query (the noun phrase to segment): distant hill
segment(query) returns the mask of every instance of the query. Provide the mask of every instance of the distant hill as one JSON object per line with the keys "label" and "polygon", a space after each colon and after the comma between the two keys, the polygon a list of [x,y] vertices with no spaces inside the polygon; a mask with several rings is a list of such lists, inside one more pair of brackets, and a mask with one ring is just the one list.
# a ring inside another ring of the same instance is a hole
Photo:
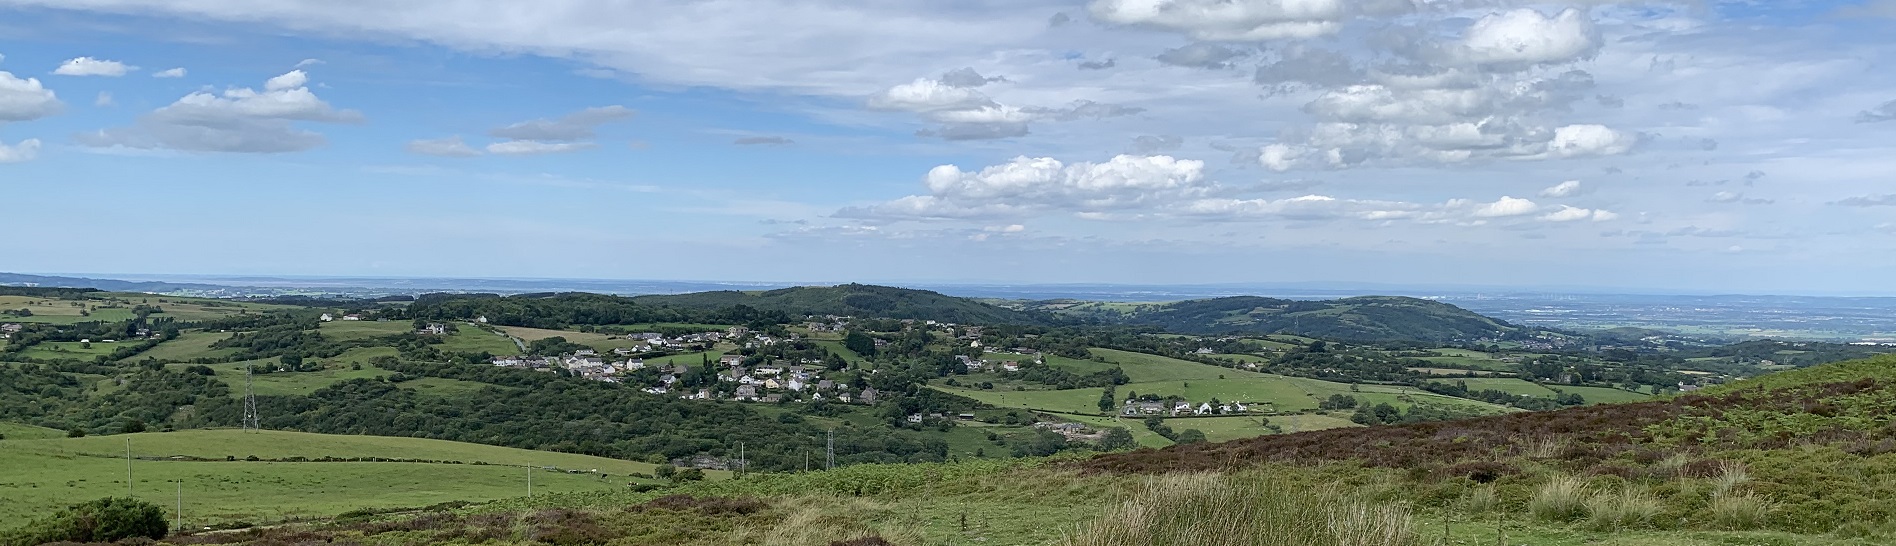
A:
{"label": "distant hill", "polygon": [[1241,296],[1170,303],[1126,306],[1077,304],[1069,301],[1040,302],[1027,308],[1050,310],[1080,318],[1110,323],[1158,327],[1172,332],[1196,334],[1290,334],[1324,338],[1363,341],[1419,341],[1442,342],[1500,336],[1520,328],[1446,303],[1409,297],[1369,296],[1320,301],[1291,300],[1261,297]]}
{"label": "distant hill", "polygon": [[160,293],[184,290],[213,290],[227,287],[213,285],[143,281],[130,281],[73,277],[45,276],[8,273],[0,273],[0,286],[62,287],[67,288],[88,288],[120,292]]}
{"label": "distant hill", "polygon": [[741,305],[764,311],[782,312],[795,315],[806,314],[929,320],[973,324],[1008,324],[1041,325],[1059,322],[1058,317],[1046,312],[1010,309],[964,298],[953,297],[930,291],[860,284],[846,284],[827,287],[796,287],[759,292],[719,291],[674,295],[640,296],[632,299],[639,304],[694,309],[725,309]]}

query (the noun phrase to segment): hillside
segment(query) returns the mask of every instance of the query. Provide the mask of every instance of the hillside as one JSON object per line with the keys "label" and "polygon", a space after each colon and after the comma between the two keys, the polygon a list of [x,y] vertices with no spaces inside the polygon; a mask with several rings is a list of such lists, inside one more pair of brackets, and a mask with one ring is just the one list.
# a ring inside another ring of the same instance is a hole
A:
{"label": "hillside", "polygon": [[1178,333],[1212,335],[1235,334],[1285,334],[1355,341],[1415,341],[1446,342],[1500,337],[1519,328],[1442,302],[1408,297],[1370,296],[1318,301],[1292,300],[1250,296],[1240,296],[1159,304],[1129,305],[1090,305],[1067,301],[1038,302],[1025,306],[1029,309],[1042,309],[1101,322],[1156,327]]}
{"label": "hillside", "polygon": [[135,496],[173,507],[179,479],[183,479],[187,514],[194,523],[209,525],[233,521],[270,521],[290,515],[328,517],[350,510],[419,507],[454,501],[476,502],[525,495],[527,466],[543,468],[535,474],[535,494],[622,489],[635,473],[651,474],[654,464],[427,439],[332,435],[271,431],[247,434],[234,430],[187,431],[65,438],[18,439],[12,434],[0,442],[0,467],[8,468],[8,477],[0,482],[0,517],[13,522],[70,503],[126,493],[126,449],[131,448]]}
{"label": "hillside", "polygon": [[1039,325],[1054,322],[1054,316],[1045,313],[1008,309],[968,299],[949,296],[931,291],[858,284],[846,284],[827,287],[798,287],[760,292],[718,291],[676,295],[641,296],[632,299],[641,304],[696,309],[723,309],[741,305],[765,311],[795,314],[832,315],[900,319],[931,320],[967,324],[1010,324]]}

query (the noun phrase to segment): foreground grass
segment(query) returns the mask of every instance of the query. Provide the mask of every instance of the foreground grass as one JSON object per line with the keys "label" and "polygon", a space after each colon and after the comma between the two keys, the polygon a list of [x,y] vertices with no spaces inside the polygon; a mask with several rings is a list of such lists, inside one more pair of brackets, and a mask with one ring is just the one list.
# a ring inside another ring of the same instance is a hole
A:
{"label": "foreground grass", "polygon": [[[131,439],[133,495],[175,509],[178,480],[183,480],[187,519],[195,525],[333,516],[349,510],[418,507],[453,501],[481,502],[525,495],[528,466],[561,468],[534,472],[534,489],[537,494],[614,491],[624,489],[631,473],[650,473],[654,465],[603,458],[423,439],[328,435],[269,431],[253,435],[233,431],[186,431],[65,439],[3,440],[0,448],[0,520],[15,521],[67,504],[127,493],[125,449]],[[325,458],[415,460],[439,462],[289,462],[298,457],[313,460]],[[589,472],[569,475],[566,468]]]}

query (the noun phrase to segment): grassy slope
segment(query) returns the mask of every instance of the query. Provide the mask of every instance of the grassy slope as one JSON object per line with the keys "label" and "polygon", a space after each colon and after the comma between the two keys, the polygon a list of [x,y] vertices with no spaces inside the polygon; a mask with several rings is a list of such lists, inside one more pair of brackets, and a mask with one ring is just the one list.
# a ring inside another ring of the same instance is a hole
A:
{"label": "grassy slope", "polygon": [[168,340],[151,349],[127,359],[125,361],[136,361],[151,358],[162,360],[186,360],[201,358],[226,356],[236,353],[238,349],[212,349],[211,345],[233,335],[229,333],[193,331],[184,333],[176,339]]}
{"label": "grassy slope", "polygon": [[0,434],[6,439],[1,441],[10,441],[44,439],[63,438],[67,433],[54,429],[16,423],[0,422]]}
{"label": "grassy slope", "polygon": [[[631,472],[650,472],[653,465],[578,455],[542,452],[424,439],[326,435],[269,431],[257,434],[220,430],[0,442],[0,467],[9,470],[0,480],[0,518],[12,520],[64,504],[125,493],[125,441],[131,439],[136,495],[168,507],[175,505],[176,480],[185,480],[186,510],[194,523],[236,520],[260,521],[298,515],[326,516],[361,507],[385,508],[422,506],[456,500],[481,501],[525,494],[525,465],[599,471],[612,475],[609,481],[590,474],[535,472],[535,493],[619,490]],[[217,459],[255,455],[264,459],[292,457],[372,457],[486,462],[491,464],[222,462],[156,460],[178,455]]]}
{"label": "grassy slope", "polygon": [[1041,324],[1049,322],[1049,315],[1003,308],[969,299],[952,297],[929,291],[866,285],[849,284],[830,287],[799,287],[761,292],[718,291],[689,294],[641,296],[633,299],[640,304],[705,309],[721,309],[742,305],[768,311],[781,311],[786,313],[930,320],[972,324]]}

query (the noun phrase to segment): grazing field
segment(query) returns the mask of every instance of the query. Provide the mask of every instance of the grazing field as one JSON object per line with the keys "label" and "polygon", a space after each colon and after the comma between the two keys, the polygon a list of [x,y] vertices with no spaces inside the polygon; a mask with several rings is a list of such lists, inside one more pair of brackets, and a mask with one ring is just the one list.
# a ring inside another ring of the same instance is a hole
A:
{"label": "grazing field", "polygon": [[1204,379],[1217,379],[1221,377],[1260,377],[1264,375],[1149,354],[1098,348],[1092,348],[1089,352],[1121,367],[1133,383],[1160,381]]}
{"label": "grazing field", "polygon": [[340,341],[344,341],[374,338],[406,333],[414,331],[411,321],[334,321],[322,323],[318,330],[324,337]]}
{"label": "grazing field", "polygon": [[290,307],[194,298],[162,297],[145,294],[93,293],[91,297],[98,299],[75,300],[11,295],[0,296],[0,310],[15,310],[24,309],[31,312],[32,316],[22,317],[8,316],[0,318],[0,322],[60,324],[69,324],[92,321],[124,321],[134,317],[133,307],[139,305],[152,305],[162,310],[153,317],[169,317],[184,321],[195,321],[219,318],[242,313],[286,309]]}
{"label": "grazing field", "polygon": [[[262,522],[296,517],[329,516],[359,508],[421,507],[449,501],[481,501],[525,495],[528,466],[603,472],[606,476],[534,470],[534,493],[575,492],[622,489],[632,472],[650,473],[653,465],[612,459],[423,439],[325,435],[270,431],[248,434],[228,429],[0,442],[0,468],[9,469],[0,479],[0,517],[13,522],[69,503],[126,494],[126,440],[131,442],[134,496],[175,508],[178,480],[183,480],[186,519],[194,526],[239,521]],[[370,462],[299,462],[245,461],[250,456],[266,459],[337,457],[454,461],[470,464]],[[173,457],[206,459],[210,461],[178,460]]]}
{"label": "grazing field", "polygon": [[1458,378],[1445,381],[1464,383],[1471,391],[1488,390],[1495,390],[1517,395],[1550,398],[1560,394],[1553,390],[1541,385],[1521,379],[1513,378]]}
{"label": "grazing field", "polygon": [[814,343],[837,355],[852,365],[864,365],[868,361],[859,354],[845,347],[841,341],[822,340]]}
{"label": "grazing field", "polygon": [[210,346],[231,336],[231,333],[215,332],[193,331],[183,333],[177,338],[166,341],[151,349],[127,359],[124,361],[136,361],[151,358],[161,360],[175,360],[180,361],[201,358],[214,358],[228,356],[237,352],[237,349],[214,349]]}
{"label": "grazing field", "polygon": [[10,441],[44,439],[62,438],[67,435],[64,431],[48,428],[22,424],[5,422],[0,422],[0,437],[4,437],[0,441]]}
{"label": "grazing field", "polygon": [[468,325],[461,325],[455,333],[443,337],[444,343],[438,347],[446,351],[477,353],[484,352],[495,355],[517,355],[521,352],[518,346],[505,334],[491,332]]}
{"label": "grazing field", "polygon": [[16,354],[20,357],[27,358],[56,360],[61,359],[73,359],[89,361],[101,356],[109,355],[122,345],[129,345],[133,343],[110,343],[95,341],[90,343],[70,342],[45,342],[36,344]]}
{"label": "grazing field", "polygon": [[[260,396],[306,395],[335,383],[351,379],[375,379],[392,373],[362,362],[359,370],[346,365],[332,364],[322,371],[308,372],[279,372],[254,375],[254,391]],[[245,382],[245,368],[247,364],[257,366],[276,365],[277,358],[205,365],[214,371],[218,379],[230,387],[232,397],[243,397]],[[359,352],[380,352],[395,353],[393,348],[354,349],[344,356]],[[184,368],[189,364],[171,364],[170,368]]]}
{"label": "grazing field", "polygon": [[1257,411],[1273,410],[1285,412],[1317,409],[1318,400],[1309,396],[1296,384],[1285,378],[1267,376],[1238,379],[1198,379],[1185,381],[1146,382],[1123,385],[1118,388],[1121,395],[1136,393],[1140,395],[1181,396],[1195,404],[1209,401],[1214,398],[1222,402],[1242,402],[1250,405],[1269,404],[1270,408],[1257,408]]}
{"label": "grazing field", "polygon": [[1102,393],[1103,388],[1092,388],[1061,390],[1016,391],[1006,390],[983,390],[934,386],[938,390],[971,398],[996,407],[1029,409],[1064,413],[1099,414],[1098,402]]}
{"label": "grazing field", "polygon": [[606,351],[617,348],[631,348],[640,344],[623,336],[613,336],[605,334],[506,326],[496,328],[512,336],[530,342],[553,337],[561,337],[569,342],[587,346],[599,351]]}
{"label": "grazing field", "polygon": [[1508,407],[1472,400],[1436,394],[1406,386],[1361,384],[1352,389],[1352,385],[1305,378],[1287,377],[1286,380],[1301,387],[1316,401],[1335,395],[1352,396],[1365,403],[1372,404],[1386,403],[1396,407],[1406,409],[1424,403],[1495,414],[1517,411]]}
{"label": "grazing field", "polygon": [[1586,402],[1591,404],[1633,402],[1645,401],[1653,399],[1650,395],[1619,389],[1603,387],[1579,386],[1563,386],[1556,387],[1563,392],[1578,394],[1582,396]]}

